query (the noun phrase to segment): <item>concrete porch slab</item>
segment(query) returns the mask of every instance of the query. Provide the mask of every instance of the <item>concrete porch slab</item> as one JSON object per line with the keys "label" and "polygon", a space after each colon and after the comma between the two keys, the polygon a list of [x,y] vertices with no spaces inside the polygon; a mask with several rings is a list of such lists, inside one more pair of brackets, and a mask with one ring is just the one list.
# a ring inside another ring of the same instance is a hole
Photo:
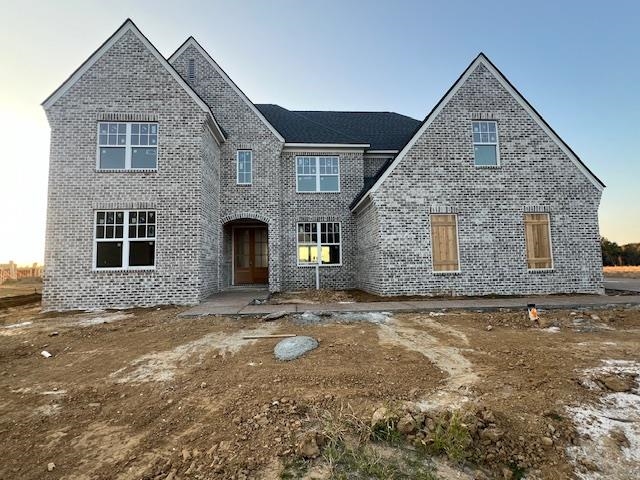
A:
{"label": "concrete porch slab", "polygon": [[252,305],[252,301],[262,295],[267,298],[267,291],[225,291],[213,296],[201,304],[184,312],[179,316],[188,317],[215,315],[249,315],[258,316],[281,311],[289,313],[316,312],[409,312],[432,311],[444,309],[483,310],[496,310],[502,308],[526,308],[527,303],[535,303],[539,308],[550,309],[599,308],[621,305],[640,305],[640,295],[577,295],[553,296],[486,298],[474,299],[467,298],[455,299],[429,299],[414,301],[403,301],[317,304],[280,304],[276,305],[264,304]]}
{"label": "concrete porch slab", "polygon": [[280,312],[294,313],[298,311],[296,307],[298,305],[288,304],[275,305],[265,304],[261,304],[259,305],[248,305],[242,308],[239,313],[248,315],[252,314],[259,315]]}
{"label": "concrete porch slab", "polygon": [[252,288],[254,287],[244,288],[235,287],[224,291],[214,294],[198,305],[180,314],[181,317],[193,317],[211,315],[230,315],[237,314],[245,307],[253,303],[254,300],[258,300],[265,301],[269,295],[267,288]]}
{"label": "concrete porch slab", "polygon": [[605,289],[624,291],[636,292],[640,293],[640,279],[634,278],[625,278],[605,277],[604,283]]}

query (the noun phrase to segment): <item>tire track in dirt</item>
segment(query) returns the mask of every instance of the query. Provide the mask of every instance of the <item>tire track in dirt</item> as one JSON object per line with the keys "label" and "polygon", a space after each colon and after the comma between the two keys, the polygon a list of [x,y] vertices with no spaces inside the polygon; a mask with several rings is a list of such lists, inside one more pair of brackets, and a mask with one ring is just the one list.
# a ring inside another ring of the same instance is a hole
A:
{"label": "tire track in dirt", "polygon": [[[214,352],[224,355],[235,353],[245,346],[255,343],[257,340],[244,339],[243,336],[266,335],[271,334],[277,327],[272,324],[267,324],[256,328],[239,330],[233,333],[221,332],[210,333],[200,338],[165,351],[146,354],[132,361],[130,365],[117,370],[109,375],[118,383],[164,382],[172,380],[180,364],[188,360],[192,366],[201,363],[205,355]],[[198,359],[192,359],[196,354]]]}
{"label": "tire track in dirt", "polygon": [[429,318],[424,318],[409,316],[391,317],[387,323],[380,325],[378,332],[379,340],[381,344],[399,345],[422,354],[439,368],[448,374],[445,385],[433,393],[417,402],[418,406],[424,410],[457,407],[468,400],[470,392],[469,387],[478,380],[478,375],[474,372],[472,363],[463,355],[458,347],[447,345],[438,338],[444,336],[449,337],[448,344],[452,339],[468,348],[469,342],[465,334],[449,326],[437,322]]}

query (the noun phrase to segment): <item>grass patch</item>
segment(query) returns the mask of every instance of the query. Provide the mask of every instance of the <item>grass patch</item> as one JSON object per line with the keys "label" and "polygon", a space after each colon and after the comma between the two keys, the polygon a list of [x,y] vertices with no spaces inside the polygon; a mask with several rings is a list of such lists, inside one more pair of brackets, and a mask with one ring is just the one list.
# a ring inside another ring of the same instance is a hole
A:
{"label": "grass patch", "polygon": [[467,459],[470,455],[469,448],[472,443],[472,439],[467,428],[458,412],[453,412],[449,418],[443,417],[436,425],[433,435],[433,443],[431,447],[433,453],[439,454],[443,453],[451,460],[457,462],[461,462]]}
{"label": "grass patch", "polygon": [[321,422],[324,442],[321,452],[321,459],[331,472],[330,478],[338,480],[376,479],[401,480],[407,479],[426,480],[437,480],[434,467],[422,453],[402,448],[402,437],[396,429],[397,415],[391,415],[388,421],[382,422],[375,427],[359,418],[350,407],[341,406],[338,412],[323,411],[319,416]]}
{"label": "grass patch", "polygon": [[289,459],[285,462],[284,467],[280,475],[280,480],[296,480],[304,476],[307,471],[309,467],[309,462],[301,458],[297,457],[294,457]]}
{"label": "grass patch", "polygon": [[437,480],[433,466],[422,459],[414,452],[406,451],[397,447],[391,449],[383,454],[378,450],[368,445],[349,446],[345,443],[340,442],[327,446],[323,452],[323,458],[330,466],[331,478],[338,480],[373,479],[388,480]]}

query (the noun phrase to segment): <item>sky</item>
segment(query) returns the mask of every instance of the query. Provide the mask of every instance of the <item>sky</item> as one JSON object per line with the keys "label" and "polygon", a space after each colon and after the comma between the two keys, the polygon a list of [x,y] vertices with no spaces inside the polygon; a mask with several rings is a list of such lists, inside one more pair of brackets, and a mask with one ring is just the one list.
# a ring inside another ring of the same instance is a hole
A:
{"label": "sky", "polygon": [[420,1],[280,0],[258,1],[91,1],[18,1],[0,0],[0,130],[0,264],[12,259],[20,263],[43,262],[50,127],[40,104],[129,17],[161,52],[168,58],[189,35],[193,35],[255,103],[276,103],[288,108],[307,110],[370,110],[395,111],[422,120],[477,54],[482,50],[606,185],[599,212],[601,234],[621,244],[640,241],[640,70],[640,1],[593,2],[589,1]]}

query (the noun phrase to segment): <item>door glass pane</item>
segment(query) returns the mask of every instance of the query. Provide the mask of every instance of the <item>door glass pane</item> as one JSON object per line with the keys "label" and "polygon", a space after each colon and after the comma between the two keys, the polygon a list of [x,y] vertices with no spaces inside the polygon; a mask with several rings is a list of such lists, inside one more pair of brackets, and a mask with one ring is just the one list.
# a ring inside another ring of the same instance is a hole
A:
{"label": "door glass pane", "polygon": [[236,230],[235,235],[236,235],[235,256],[236,260],[235,264],[237,268],[250,268],[250,232],[246,228],[241,230]]}
{"label": "door glass pane", "polygon": [[258,268],[268,268],[268,238],[267,231],[262,229],[255,229],[255,266]]}

